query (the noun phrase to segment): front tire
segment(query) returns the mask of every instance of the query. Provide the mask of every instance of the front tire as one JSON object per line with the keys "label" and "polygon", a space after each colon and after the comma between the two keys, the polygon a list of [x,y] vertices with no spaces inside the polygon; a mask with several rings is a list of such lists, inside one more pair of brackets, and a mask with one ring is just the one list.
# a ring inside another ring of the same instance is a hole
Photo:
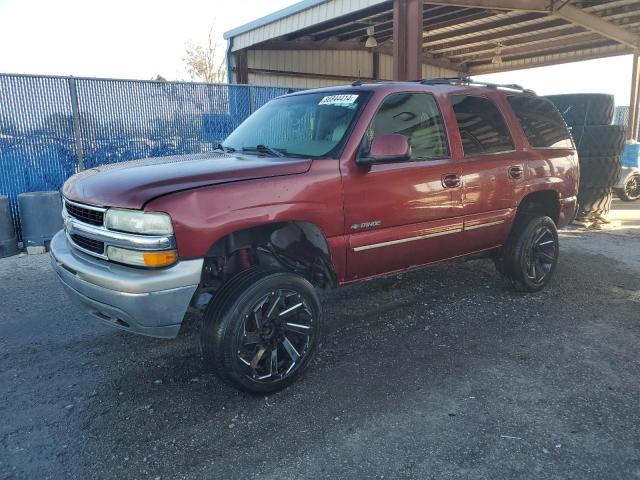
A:
{"label": "front tire", "polygon": [[559,249],[559,244],[556,226],[551,218],[544,216],[523,216],[516,219],[507,243],[496,260],[497,269],[505,278],[513,289],[519,292],[536,292],[544,288],[550,281],[557,265]]}
{"label": "front tire", "polygon": [[313,356],[318,344],[322,319],[321,305],[314,287],[303,277],[288,272],[273,270],[250,269],[229,282],[229,286],[221,289],[206,308],[202,333],[202,345],[204,359],[222,379],[227,380],[242,390],[256,394],[272,393],[290,385],[304,372]]}

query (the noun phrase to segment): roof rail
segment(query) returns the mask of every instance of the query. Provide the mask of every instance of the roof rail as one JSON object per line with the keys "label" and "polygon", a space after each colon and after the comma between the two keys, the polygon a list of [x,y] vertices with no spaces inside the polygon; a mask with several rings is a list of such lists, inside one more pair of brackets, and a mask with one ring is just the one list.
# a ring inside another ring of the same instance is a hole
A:
{"label": "roof rail", "polygon": [[518,91],[525,93],[536,93],[532,90],[528,89],[516,84],[498,84],[473,80],[469,77],[442,77],[440,78],[423,79],[418,82],[425,85],[458,85],[477,86],[498,89],[504,89]]}

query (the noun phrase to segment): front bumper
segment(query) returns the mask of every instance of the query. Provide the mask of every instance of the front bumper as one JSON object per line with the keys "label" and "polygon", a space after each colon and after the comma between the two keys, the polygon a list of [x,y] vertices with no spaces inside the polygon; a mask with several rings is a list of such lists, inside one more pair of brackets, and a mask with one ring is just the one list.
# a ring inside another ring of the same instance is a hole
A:
{"label": "front bumper", "polygon": [[72,301],[96,317],[116,327],[135,333],[157,337],[168,338],[176,337],[190,302],[200,282],[203,260],[199,259],[182,261],[167,269],[149,270],[140,269],[114,264],[85,254],[71,247],[63,231],[56,234],[50,244],[51,263]]}

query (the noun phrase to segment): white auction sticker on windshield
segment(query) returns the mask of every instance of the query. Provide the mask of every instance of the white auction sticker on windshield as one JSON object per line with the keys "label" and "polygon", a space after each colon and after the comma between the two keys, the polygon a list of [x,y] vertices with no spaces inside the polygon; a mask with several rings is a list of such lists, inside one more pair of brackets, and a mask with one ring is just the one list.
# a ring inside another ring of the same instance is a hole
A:
{"label": "white auction sticker on windshield", "polygon": [[357,100],[358,96],[357,94],[342,94],[338,95],[334,95],[326,96],[319,102],[319,105],[349,105],[353,104]]}

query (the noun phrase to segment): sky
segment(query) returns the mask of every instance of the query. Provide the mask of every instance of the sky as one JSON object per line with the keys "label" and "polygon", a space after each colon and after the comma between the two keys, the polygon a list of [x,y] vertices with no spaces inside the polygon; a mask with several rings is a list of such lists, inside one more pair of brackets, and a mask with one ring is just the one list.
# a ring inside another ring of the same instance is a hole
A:
{"label": "sky", "polygon": [[[189,80],[183,61],[186,42],[204,42],[212,25],[219,41],[220,55],[224,55],[226,44],[221,33],[295,3],[294,0],[87,0],[0,0],[0,73],[26,73],[138,79],[150,79],[159,74],[170,80]],[[631,56],[624,56],[555,66],[478,77],[484,80],[500,83],[518,83],[541,94],[584,92],[601,92],[614,94],[618,105],[628,105],[631,70]]]}

